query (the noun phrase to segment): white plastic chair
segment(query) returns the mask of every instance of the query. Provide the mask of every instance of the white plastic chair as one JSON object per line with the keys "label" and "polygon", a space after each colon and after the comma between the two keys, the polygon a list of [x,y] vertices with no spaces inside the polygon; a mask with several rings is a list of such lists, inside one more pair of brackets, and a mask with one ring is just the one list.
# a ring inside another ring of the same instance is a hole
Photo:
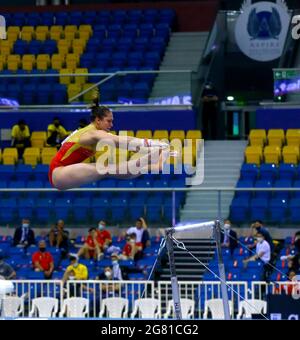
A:
{"label": "white plastic chair", "polygon": [[101,306],[101,310],[99,316],[102,317],[105,313],[106,309],[107,311],[107,317],[110,318],[127,318],[128,312],[128,306],[129,304],[127,299],[123,298],[115,297],[111,297],[113,298],[107,298],[102,300]]}
{"label": "white plastic chair", "polygon": [[46,297],[40,297],[42,298],[37,298],[32,300],[32,306],[31,310],[29,314],[29,317],[51,318],[56,316],[58,311],[59,303],[58,299],[54,298]]}
{"label": "white plastic chair", "polygon": [[161,314],[160,301],[156,299],[146,298],[145,299],[141,299],[135,300],[134,305],[133,311],[131,315],[131,319],[132,318],[139,314],[140,319],[159,319]]}
{"label": "white plastic chair", "polygon": [[59,315],[61,318],[65,315],[70,318],[83,318],[87,316],[88,316],[89,308],[89,300],[84,298],[80,298],[74,297],[72,298],[64,299],[61,311]]}
{"label": "white plastic chair", "polygon": [[[212,315],[212,319],[225,319],[223,304],[223,300],[221,299],[213,299],[205,301],[205,305],[203,319],[207,319],[208,315],[209,310],[210,311]],[[231,301],[229,301],[229,305],[230,315],[232,318],[233,314],[233,302]]]}
{"label": "white plastic chair", "polygon": [[24,298],[22,297],[15,297],[7,296],[9,297],[4,297],[2,300],[2,317],[9,318],[13,318],[21,316],[24,311]]}
{"label": "white plastic chair", "polygon": [[254,299],[250,299],[246,301],[241,301],[239,304],[239,312],[237,316],[237,319],[241,319],[242,317],[246,319],[250,319],[252,318],[252,314],[260,314],[258,313],[266,314],[267,312],[267,302],[262,300]]}
{"label": "white plastic chair", "polygon": [[[194,316],[194,312],[195,304],[194,300],[184,298],[180,300],[181,302],[181,308],[182,318],[185,319],[190,319]],[[164,315],[164,318],[169,318],[174,312],[174,304],[173,300],[170,300],[168,303],[167,311]]]}

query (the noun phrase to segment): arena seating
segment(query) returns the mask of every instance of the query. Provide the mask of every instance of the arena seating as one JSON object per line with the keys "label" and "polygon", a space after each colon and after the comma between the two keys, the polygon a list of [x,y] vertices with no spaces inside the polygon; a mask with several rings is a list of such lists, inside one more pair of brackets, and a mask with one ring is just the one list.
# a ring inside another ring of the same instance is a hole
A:
{"label": "arena seating", "polygon": [[[62,74],[79,73],[114,73],[118,71],[149,71],[158,69],[164,53],[175,18],[174,10],[164,9],[160,10],[150,9],[144,10],[79,12],[41,13],[18,13],[6,15],[8,40],[0,42],[0,73],[5,74],[40,74],[47,73],[61,75],[61,77],[50,77],[2,78],[0,89],[0,96],[17,99],[23,105],[37,104],[65,104],[67,100],[104,78],[95,76],[87,77],[69,77]],[[146,103],[155,78],[155,74],[129,74],[125,76],[115,77],[101,86],[101,99],[103,103],[122,102],[130,100],[135,103]],[[91,93],[89,92],[80,99],[86,102],[91,100]]]}
{"label": "arena seating", "polygon": [[[294,129],[290,129],[286,131],[280,129],[267,131],[263,130],[252,130],[249,136],[249,145],[245,151],[245,163],[242,165],[240,178],[237,184],[237,188],[300,188],[300,182],[299,151],[300,139],[300,130]],[[231,206],[231,217],[234,222],[241,223],[257,219],[274,223],[290,223],[295,224],[300,222],[300,216],[299,212],[300,204],[300,192],[283,191],[274,193],[261,191],[253,193],[245,191],[246,192],[237,192]]]}

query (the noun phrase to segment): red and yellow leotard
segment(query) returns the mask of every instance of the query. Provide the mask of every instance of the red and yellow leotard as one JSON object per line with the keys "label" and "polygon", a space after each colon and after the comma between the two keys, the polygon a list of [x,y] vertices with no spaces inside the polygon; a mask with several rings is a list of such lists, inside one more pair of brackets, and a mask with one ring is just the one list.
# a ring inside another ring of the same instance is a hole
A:
{"label": "red and yellow leotard", "polygon": [[62,166],[66,166],[83,162],[86,159],[95,155],[96,151],[96,144],[88,146],[79,144],[80,136],[90,130],[96,130],[96,128],[92,123],[86,127],[82,129],[74,131],[70,136],[66,138],[58,152],[51,162],[49,170],[49,180],[52,186],[53,185],[52,178],[53,171],[57,168]]}

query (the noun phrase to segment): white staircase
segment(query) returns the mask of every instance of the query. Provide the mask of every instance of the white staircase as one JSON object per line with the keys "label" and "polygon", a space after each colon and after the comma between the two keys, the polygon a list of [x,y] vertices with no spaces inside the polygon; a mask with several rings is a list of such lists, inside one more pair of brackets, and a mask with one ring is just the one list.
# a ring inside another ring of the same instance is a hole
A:
{"label": "white staircase", "polygon": [[[214,187],[218,188],[227,187],[235,187],[240,175],[240,171],[244,158],[244,152],[248,141],[210,141],[205,142],[204,163],[204,182],[198,187],[205,188]],[[187,193],[186,203],[184,207],[181,211],[180,218],[182,222],[191,221],[214,220],[218,218],[224,219],[228,217],[230,205],[235,192],[221,192],[221,216],[219,216],[218,205],[218,192],[204,192],[196,191]],[[193,180],[197,180],[196,176]]]}
{"label": "white staircase", "polygon": [[[186,70],[197,71],[201,60],[208,36],[208,32],[181,32],[177,33],[172,33],[164,58],[160,67],[160,70]],[[155,82],[149,100],[161,97],[167,97],[184,94],[191,94],[191,85],[190,74],[186,73],[169,73],[165,74],[159,74]]]}

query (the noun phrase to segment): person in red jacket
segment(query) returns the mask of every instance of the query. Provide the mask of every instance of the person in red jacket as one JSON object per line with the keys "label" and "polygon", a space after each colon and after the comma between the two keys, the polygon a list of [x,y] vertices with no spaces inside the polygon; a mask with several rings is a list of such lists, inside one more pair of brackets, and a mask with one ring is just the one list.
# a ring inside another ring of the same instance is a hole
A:
{"label": "person in red jacket", "polygon": [[46,251],[46,242],[42,240],[42,241],[39,242],[39,251],[35,252],[32,257],[32,261],[34,270],[37,271],[44,272],[45,278],[47,279],[51,279],[53,271],[54,271],[54,261],[52,256],[51,253]]}

